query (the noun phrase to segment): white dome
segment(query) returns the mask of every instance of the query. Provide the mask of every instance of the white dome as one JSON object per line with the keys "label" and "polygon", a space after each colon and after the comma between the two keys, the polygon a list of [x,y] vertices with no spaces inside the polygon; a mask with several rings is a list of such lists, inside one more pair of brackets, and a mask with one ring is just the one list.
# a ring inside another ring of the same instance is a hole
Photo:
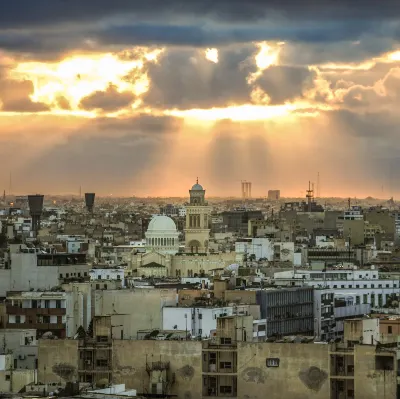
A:
{"label": "white dome", "polygon": [[147,232],[162,232],[160,231],[167,232],[176,232],[177,230],[175,222],[169,217],[168,216],[160,215],[156,215],[158,216],[154,216],[150,222],[148,227]]}
{"label": "white dome", "polygon": [[196,184],[192,186],[191,190],[194,191],[203,191],[203,187],[200,184],[196,183]]}

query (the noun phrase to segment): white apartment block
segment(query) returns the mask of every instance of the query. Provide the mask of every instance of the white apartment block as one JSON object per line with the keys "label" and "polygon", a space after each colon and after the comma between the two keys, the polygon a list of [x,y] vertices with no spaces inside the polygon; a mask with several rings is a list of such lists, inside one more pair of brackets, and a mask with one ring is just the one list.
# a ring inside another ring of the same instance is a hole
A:
{"label": "white apartment block", "polygon": [[96,268],[90,270],[89,273],[91,281],[104,280],[117,280],[122,282],[122,286],[125,286],[124,281],[124,269],[122,268]]}
{"label": "white apartment block", "polygon": [[313,270],[299,271],[287,271],[274,273],[275,286],[310,286],[321,289],[334,290],[335,293],[339,292],[345,295],[350,294],[354,295],[356,304],[369,304],[373,307],[385,306],[388,296],[399,293],[400,284],[400,280],[396,279],[380,279],[378,270],[371,269],[369,270],[345,269],[322,271]]}

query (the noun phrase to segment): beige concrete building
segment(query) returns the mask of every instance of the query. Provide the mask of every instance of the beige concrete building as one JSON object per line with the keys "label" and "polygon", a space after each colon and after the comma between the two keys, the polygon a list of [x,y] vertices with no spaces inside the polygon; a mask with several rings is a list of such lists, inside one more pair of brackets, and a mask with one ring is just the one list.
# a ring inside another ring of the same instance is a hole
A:
{"label": "beige concrete building", "polygon": [[[255,399],[268,397],[274,399],[348,399],[352,398],[373,399],[395,399],[397,388],[397,360],[395,351],[372,345],[360,345],[351,341],[343,344],[265,343],[244,342],[242,332],[237,329],[239,321],[234,317],[223,317],[218,320],[217,336],[207,341],[111,340],[112,324],[110,318],[103,318],[95,323],[93,339],[85,342],[74,340],[41,340],[39,344],[39,380],[43,383],[57,382],[61,380],[65,382],[78,378],[83,382],[90,375],[90,382],[124,384],[127,389],[135,389],[140,393],[146,393],[174,395],[178,398],[193,399],[221,397]],[[359,327],[353,325],[348,332],[349,339],[359,334]],[[250,329],[250,318],[243,317],[243,326]]]}
{"label": "beige concrete building", "polygon": [[95,291],[94,300],[95,316],[113,316],[113,336],[117,338],[128,339],[137,339],[137,334],[139,330],[152,329],[161,329],[162,325],[162,307],[167,306],[176,306],[177,302],[177,293],[176,289],[153,289],[140,288],[136,289],[112,290],[101,290]]}
{"label": "beige concrete building", "polygon": [[236,255],[234,252],[209,254],[176,254],[178,255],[163,254],[156,252],[151,252],[144,254],[137,254],[132,256],[131,265],[132,272],[139,276],[152,277],[192,277],[196,274],[200,276],[204,274],[210,274],[217,269],[223,269],[233,263],[235,263]]}
{"label": "beige concrete building", "polygon": [[208,251],[211,219],[211,213],[212,209],[205,200],[205,191],[201,185],[197,183],[189,190],[190,196],[190,201],[188,205],[186,205],[186,217],[185,240],[185,251],[189,253],[207,253]]}

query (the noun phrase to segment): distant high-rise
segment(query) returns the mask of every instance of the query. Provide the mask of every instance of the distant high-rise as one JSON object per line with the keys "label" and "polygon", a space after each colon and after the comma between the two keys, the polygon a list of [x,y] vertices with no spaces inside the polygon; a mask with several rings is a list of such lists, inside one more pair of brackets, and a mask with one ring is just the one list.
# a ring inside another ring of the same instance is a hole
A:
{"label": "distant high-rise", "polygon": [[269,190],[268,193],[268,200],[274,201],[275,200],[279,200],[280,198],[280,190]]}
{"label": "distant high-rise", "polygon": [[92,214],[94,205],[95,197],[95,193],[85,193],[85,204],[87,209],[90,214],[91,212]]}
{"label": "distant high-rise", "polygon": [[251,182],[243,181],[241,183],[242,198],[244,199],[248,199],[251,198],[251,192],[252,184]]}
{"label": "distant high-rise", "polygon": [[35,232],[36,236],[40,228],[40,221],[43,210],[43,206],[44,196],[42,195],[37,194],[35,195],[28,195],[29,212],[32,219],[32,230]]}

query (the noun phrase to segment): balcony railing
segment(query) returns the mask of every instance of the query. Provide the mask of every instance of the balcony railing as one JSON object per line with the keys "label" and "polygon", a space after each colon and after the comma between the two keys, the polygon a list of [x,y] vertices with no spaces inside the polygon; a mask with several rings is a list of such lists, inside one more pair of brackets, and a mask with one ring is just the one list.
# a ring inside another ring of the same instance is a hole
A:
{"label": "balcony railing", "polygon": [[61,316],[66,314],[66,309],[64,308],[23,308],[16,306],[11,305],[7,305],[6,308],[6,312],[7,314],[16,315],[26,315],[30,316],[37,315],[48,315]]}
{"label": "balcony railing", "polygon": [[48,331],[55,330],[62,330],[66,329],[66,324],[60,323],[30,323],[26,322],[24,323],[6,323],[6,328],[13,329],[29,329],[44,330]]}

